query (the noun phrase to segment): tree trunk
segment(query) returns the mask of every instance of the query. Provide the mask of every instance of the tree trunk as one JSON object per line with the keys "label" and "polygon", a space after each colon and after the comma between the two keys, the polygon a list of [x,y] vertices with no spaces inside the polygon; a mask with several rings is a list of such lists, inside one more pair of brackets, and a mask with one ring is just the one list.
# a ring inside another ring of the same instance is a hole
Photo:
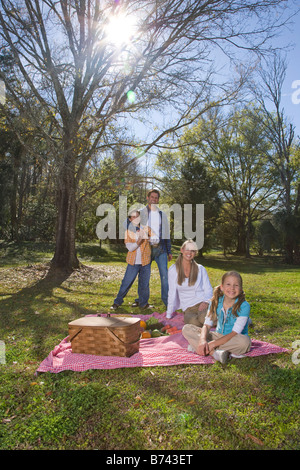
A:
{"label": "tree trunk", "polygon": [[244,256],[247,254],[246,243],[247,236],[246,232],[245,223],[244,219],[238,221],[237,241],[237,245],[235,253],[237,255]]}
{"label": "tree trunk", "polygon": [[247,223],[246,238],[246,258],[251,258],[250,252],[250,248],[251,230],[251,202],[249,197],[247,201],[248,205]]}
{"label": "tree trunk", "polygon": [[[18,218],[18,210],[17,206],[18,192],[19,176],[21,164],[21,146],[19,145],[16,149],[13,155],[13,159],[12,170],[13,173],[12,178],[12,187],[10,197],[10,208],[11,230],[11,238],[14,242],[19,240],[19,232],[20,218]],[[22,192],[20,189],[20,202],[22,198],[21,193]],[[19,216],[21,215],[19,209]],[[21,202],[18,203],[21,204]]]}
{"label": "tree trunk", "polygon": [[245,233],[243,236],[239,235],[237,241],[237,247],[235,253],[236,255],[245,256],[246,256],[247,253],[246,248],[246,238]]}
{"label": "tree trunk", "polygon": [[294,250],[295,242],[293,234],[293,222],[291,214],[289,217],[287,217],[285,228],[285,233],[286,231],[285,238],[285,251],[284,262],[288,264],[293,264],[294,260]]}
{"label": "tree trunk", "polygon": [[79,267],[80,264],[76,254],[75,243],[76,211],[76,192],[75,173],[72,162],[72,158],[70,159],[67,158],[61,170],[58,186],[57,205],[57,209],[58,213],[57,217],[56,238],[56,242],[55,253],[51,263],[52,268],[68,271],[71,271]]}

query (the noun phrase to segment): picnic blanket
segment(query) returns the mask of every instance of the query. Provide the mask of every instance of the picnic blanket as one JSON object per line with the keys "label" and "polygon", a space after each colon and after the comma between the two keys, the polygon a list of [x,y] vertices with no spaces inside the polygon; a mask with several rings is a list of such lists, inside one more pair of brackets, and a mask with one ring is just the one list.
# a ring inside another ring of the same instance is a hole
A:
{"label": "picnic blanket", "polygon": [[[155,338],[146,338],[140,340],[140,345],[139,352],[130,357],[108,356],[101,356],[82,354],[76,354],[72,353],[71,343],[68,341],[68,337],[63,339],[40,365],[35,373],[46,372],[57,373],[68,370],[77,371],[84,371],[90,369],[111,369],[131,367],[170,366],[182,364],[211,364],[216,361],[210,356],[200,356],[187,350],[188,343],[181,333],[177,333],[172,335]],[[252,357],[277,353],[287,352],[289,350],[266,342],[256,340],[252,340],[251,350],[245,356]],[[171,319],[166,319],[166,313],[160,314],[156,312],[150,315],[143,315],[139,318],[146,320],[153,316],[157,318],[159,322],[175,326],[179,329],[183,327],[183,313],[178,313]]]}

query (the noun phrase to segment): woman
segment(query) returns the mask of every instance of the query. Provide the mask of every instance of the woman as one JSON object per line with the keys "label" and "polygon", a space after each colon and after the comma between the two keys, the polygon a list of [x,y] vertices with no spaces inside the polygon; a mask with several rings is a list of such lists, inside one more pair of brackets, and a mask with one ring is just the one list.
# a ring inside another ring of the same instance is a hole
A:
{"label": "woman", "polygon": [[172,314],[179,308],[184,312],[184,323],[193,324],[197,326],[202,326],[205,318],[210,300],[213,294],[213,290],[211,285],[205,268],[194,260],[198,253],[198,249],[196,243],[191,240],[187,240],[183,244],[180,250],[180,255],[175,264],[170,267],[168,271],[168,278],[169,288],[167,314],[167,318],[171,318]]}

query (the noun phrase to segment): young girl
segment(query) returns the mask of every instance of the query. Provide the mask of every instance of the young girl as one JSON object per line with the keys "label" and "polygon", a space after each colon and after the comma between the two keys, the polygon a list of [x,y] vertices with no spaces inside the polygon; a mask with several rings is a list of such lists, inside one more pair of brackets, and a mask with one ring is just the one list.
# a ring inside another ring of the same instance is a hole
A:
{"label": "young girl", "polygon": [[[189,343],[188,349],[200,355],[211,355],[216,360],[226,364],[230,354],[234,357],[242,355],[250,350],[251,345],[251,341],[248,335],[248,325],[250,313],[250,305],[245,299],[245,295],[243,289],[241,275],[233,270],[224,274],[222,278],[221,285],[215,288],[211,302],[204,322],[203,329],[189,324],[183,326],[182,333]],[[215,319],[217,323],[216,331],[210,331]]]}
{"label": "young girl", "polygon": [[138,285],[139,305],[143,310],[151,307],[148,302],[150,293],[149,289],[149,285],[151,269],[151,250],[148,237],[149,238],[150,232],[149,228],[140,226],[140,211],[132,211],[129,216],[129,223],[128,228],[125,233],[125,243],[128,250],[127,257],[126,256],[127,267],[118,293],[111,308],[112,310],[116,310],[123,302],[125,297],[133,284],[138,275]]}

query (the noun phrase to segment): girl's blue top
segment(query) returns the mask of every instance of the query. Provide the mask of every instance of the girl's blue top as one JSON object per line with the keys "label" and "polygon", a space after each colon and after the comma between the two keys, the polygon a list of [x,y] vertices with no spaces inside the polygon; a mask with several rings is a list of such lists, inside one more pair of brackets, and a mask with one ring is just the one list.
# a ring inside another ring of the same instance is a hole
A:
{"label": "girl's blue top", "polygon": [[[217,323],[216,332],[220,333],[224,335],[231,333],[233,328],[236,321],[239,316],[244,316],[250,318],[250,305],[246,300],[242,303],[236,313],[237,313],[238,317],[232,314],[232,307],[227,310],[227,315],[225,315],[225,311],[223,308],[224,295],[219,298],[217,309]],[[248,326],[249,320],[248,320],[241,334],[248,335]],[[237,298],[235,302],[239,301]]]}

